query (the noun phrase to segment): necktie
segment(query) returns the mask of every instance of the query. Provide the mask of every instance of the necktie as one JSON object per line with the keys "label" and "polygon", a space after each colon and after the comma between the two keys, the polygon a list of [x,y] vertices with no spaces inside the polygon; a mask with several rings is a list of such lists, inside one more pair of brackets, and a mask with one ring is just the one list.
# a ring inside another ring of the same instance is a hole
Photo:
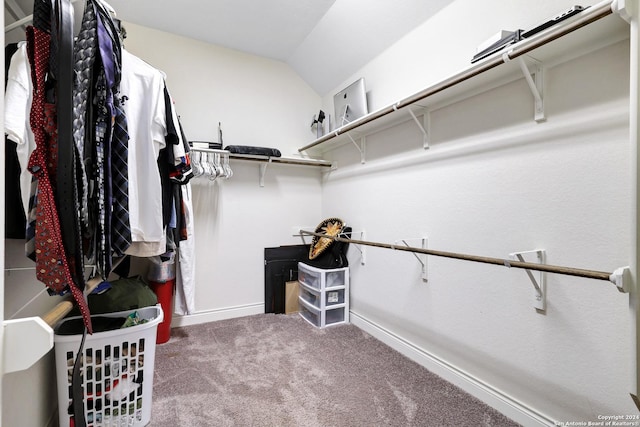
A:
{"label": "necktie", "polygon": [[110,124],[111,118],[106,106],[106,86],[104,73],[101,71],[98,77],[96,88],[96,95],[97,105],[94,142],[95,153],[94,174],[95,188],[96,223],[95,238],[96,264],[99,272],[104,279],[108,275],[110,268],[110,252],[107,243],[106,214],[105,177],[105,151],[104,149],[106,141],[110,136]]}
{"label": "necktie", "polygon": [[115,96],[120,78],[121,65],[119,61],[120,55],[119,51],[120,47],[115,29],[108,17],[100,14],[98,18],[98,33],[100,53],[104,67],[107,84],[107,95],[106,104],[114,116],[114,120],[109,150],[107,152],[107,157],[110,162],[107,174],[107,180],[106,184],[111,196],[110,236],[113,255],[118,257],[123,256],[125,251],[131,245],[131,235],[128,208],[128,141],[127,120],[119,98]]}
{"label": "necktie", "polygon": [[85,324],[90,333],[92,331],[90,314],[83,294],[73,280],[60,233],[60,223],[56,207],[54,191],[50,178],[51,171],[55,174],[53,150],[48,144],[47,131],[54,137],[55,120],[51,105],[45,113],[45,78],[49,53],[49,34],[33,27],[27,27],[27,38],[29,58],[32,69],[33,97],[30,115],[30,123],[36,143],[36,147],[30,158],[28,168],[38,179],[38,201],[36,209],[35,245],[36,263],[36,277],[50,289],[56,292],[61,292],[68,286],[80,310]]}
{"label": "necktie", "polygon": [[88,224],[88,182],[84,167],[85,153],[85,128],[87,109],[88,92],[91,80],[96,51],[96,43],[97,23],[95,10],[92,2],[87,2],[85,8],[80,31],[74,46],[74,70],[76,79],[73,92],[73,107],[74,111],[73,128],[73,135],[79,159],[78,165],[82,188],[80,216],[84,225]]}
{"label": "necktie", "polygon": [[128,208],[128,141],[127,124],[126,117],[118,99],[116,97],[115,102],[116,114],[113,135],[111,156],[112,166],[113,205],[112,226],[112,249],[115,256],[123,256],[125,251],[131,245],[131,235]]}

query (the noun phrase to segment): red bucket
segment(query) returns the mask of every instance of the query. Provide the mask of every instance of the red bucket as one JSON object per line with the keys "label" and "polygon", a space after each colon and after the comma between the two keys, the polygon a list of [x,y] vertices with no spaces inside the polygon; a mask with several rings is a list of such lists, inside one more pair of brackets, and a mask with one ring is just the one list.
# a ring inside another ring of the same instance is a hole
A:
{"label": "red bucket", "polygon": [[158,326],[156,344],[162,344],[168,342],[170,338],[170,333],[173,309],[173,302],[175,286],[175,278],[162,283],[158,282],[150,281],[149,284],[154,293],[156,294],[163,311],[164,317],[163,321]]}

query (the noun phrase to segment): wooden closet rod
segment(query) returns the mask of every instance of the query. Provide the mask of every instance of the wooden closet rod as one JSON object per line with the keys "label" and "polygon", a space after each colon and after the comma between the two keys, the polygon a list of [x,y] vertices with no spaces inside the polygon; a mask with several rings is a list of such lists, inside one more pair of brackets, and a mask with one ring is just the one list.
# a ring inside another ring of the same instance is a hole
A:
{"label": "wooden closet rod", "polygon": [[[64,299],[48,312],[42,316],[40,316],[49,326],[53,327],[69,313],[74,308],[74,303],[70,294],[67,294],[62,297]],[[102,282],[102,278],[98,276],[88,280],[85,286],[84,293],[85,297],[89,294]],[[115,269],[124,258],[123,256],[122,258],[114,259],[112,270]]]}
{"label": "wooden closet rod", "polygon": [[327,238],[336,241],[396,250],[411,252],[456,259],[498,265],[508,267],[547,272],[593,279],[611,281],[612,274],[614,273],[559,266],[518,261],[507,259],[494,258],[428,249],[406,246],[401,246],[383,243],[351,239],[303,230],[299,230],[301,235],[309,235]]}

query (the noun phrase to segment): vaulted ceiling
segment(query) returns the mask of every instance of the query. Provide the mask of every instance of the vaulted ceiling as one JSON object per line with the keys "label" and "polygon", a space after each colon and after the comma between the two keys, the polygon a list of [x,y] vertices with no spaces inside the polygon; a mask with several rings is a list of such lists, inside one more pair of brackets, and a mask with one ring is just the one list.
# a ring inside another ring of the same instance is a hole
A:
{"label": "vaulted ceiling", "polygon": [[[325,95],[380,53],[453,0],[195,0],[166,1],[149,0],[107,0],[121,20],[250,53],[286,62],[320,95]],[[33,0],[5,0],[5,26],[31,13]],[[75,0],[76,15],[80,16],[84,1]]]}

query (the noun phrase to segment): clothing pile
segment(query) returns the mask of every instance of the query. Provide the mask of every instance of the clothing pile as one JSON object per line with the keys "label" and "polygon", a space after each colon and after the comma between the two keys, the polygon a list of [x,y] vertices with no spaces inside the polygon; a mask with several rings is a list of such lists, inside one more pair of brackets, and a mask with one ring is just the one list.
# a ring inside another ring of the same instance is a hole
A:
{"label": "clothing pile", "polygon": [[94,264],[99,275],[105,280],[113,268],[111,260],[125,256],[150,257],[177,251],[179,278],[176,307],[183,314],[193,311],[193,289],[194,251],[189,150],[163,73],[123,48],[119,21],[112,16],[107,5],[100,0],[87,0],[79,34],[74,42],[73,11],[69,1],[35,0],[33,24],[26,29],[26,42],[20,42],[11,57],[5,94],[5,132],[15,144],[20,168],[19,190],[26,219],[26,253],[36,262],[36,277],[44,283],[51,294],[71,293],[81,312],[87,329],[91,333],[91,320],[83,292],[86,283],[85,264]]}

